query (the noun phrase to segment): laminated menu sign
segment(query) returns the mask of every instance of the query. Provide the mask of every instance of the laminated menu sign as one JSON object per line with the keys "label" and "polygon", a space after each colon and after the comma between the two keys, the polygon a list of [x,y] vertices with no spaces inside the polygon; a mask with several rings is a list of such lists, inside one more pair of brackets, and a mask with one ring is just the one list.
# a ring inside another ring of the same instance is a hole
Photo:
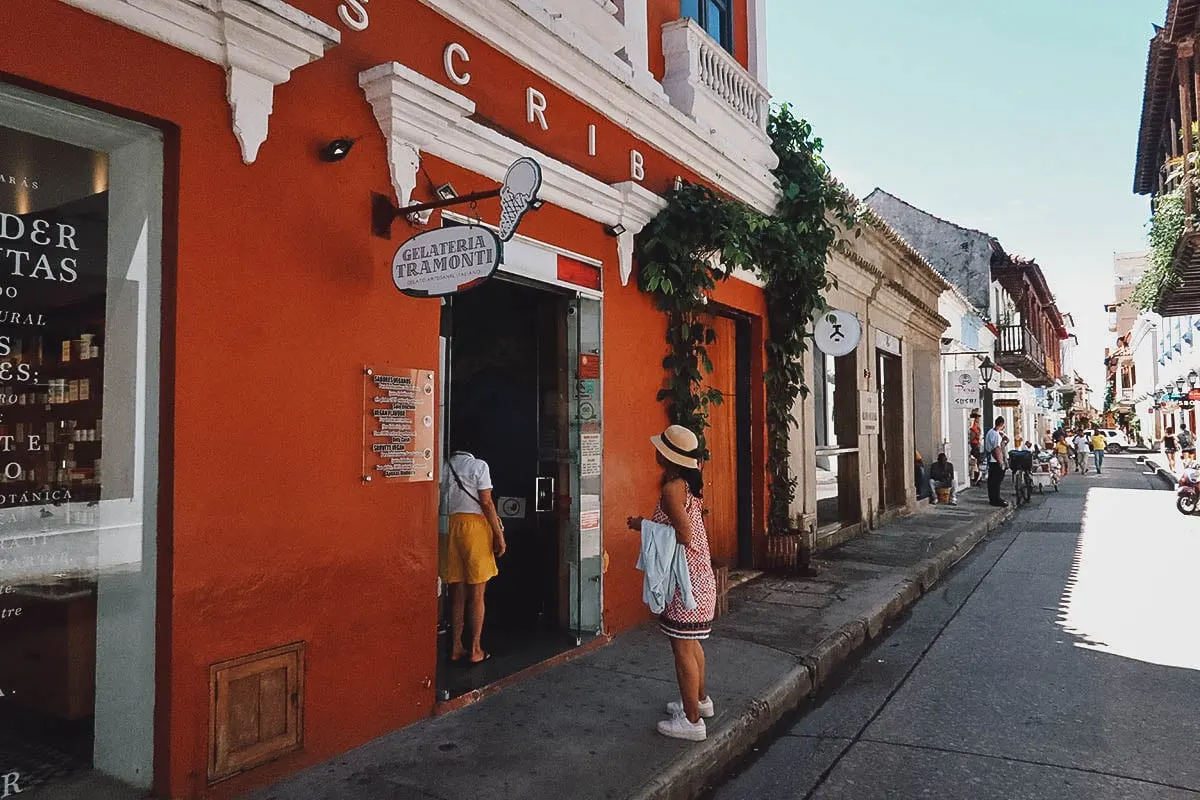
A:
{"label": "laminated menu sign", "polygon": [[434,477],[434,372],[426,370],[393,370],[386,372],[367,367],[364,371],[364,447],[363,482],[381,479],[411,482],[431,481]]}

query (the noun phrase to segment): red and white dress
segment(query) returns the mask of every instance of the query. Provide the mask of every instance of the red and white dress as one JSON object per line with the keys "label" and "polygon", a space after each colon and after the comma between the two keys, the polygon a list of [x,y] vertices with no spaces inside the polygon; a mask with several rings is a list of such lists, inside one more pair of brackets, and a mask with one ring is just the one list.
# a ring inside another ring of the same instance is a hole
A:
{"label": "red and white dress", "polygon": [[[716,607],[716,584],[702,511],[702,501],[688,490],[685,510],[691,522],[692,538],[685,551],[696,608],[691,610],[685,609],[680,590],[676,588],[675,594],[665,607],[659,618],[660,629],[670,638],[700,640],[709,638]],[[652,517],[653,522],[668,525],[673,524],[659,503]]]}

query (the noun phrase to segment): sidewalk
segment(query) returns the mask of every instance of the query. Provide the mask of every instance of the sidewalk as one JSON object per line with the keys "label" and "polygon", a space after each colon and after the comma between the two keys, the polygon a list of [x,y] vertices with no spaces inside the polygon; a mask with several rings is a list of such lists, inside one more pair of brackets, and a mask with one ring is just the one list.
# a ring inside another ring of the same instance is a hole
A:
{"label": "sidewalk", "polygon": [[669,646],[656,629],[647,626],[614,638],[612,644],[534,676],[459,711],[420,722],[251,795],[258,800],[363,800],[437,798],[441,800],[569,798],[690,798],[749,749],[770,727],[796,708],[862,645],[875,637],[990,531],[1012,516],[1013,508],[991,508],[982,489],[962,491],[958,508],[921,506],[919,511],[820,556],[817,579],[758,578],[732,591],[729,614],[719,620],[706,646],[709,689],[719,713],[709,721],[707,742],[694,744],[662,738],[654,730],[666,702],[677,696]]}

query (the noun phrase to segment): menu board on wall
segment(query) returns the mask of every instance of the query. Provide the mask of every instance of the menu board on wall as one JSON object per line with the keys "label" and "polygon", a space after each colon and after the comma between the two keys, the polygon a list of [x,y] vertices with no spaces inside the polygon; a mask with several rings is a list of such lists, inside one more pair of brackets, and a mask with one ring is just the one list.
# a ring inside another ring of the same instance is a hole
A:
{"label": "menu board on wall", "polygon": [[109,198],[107,155],[0,126],[0,296],[0,509],[99,501],[101,492]]}
{"label": "menu board on wall", "polygon": [[367,483],[379,480],[413,482],[434,480],[434,372],[426,370],[380,370],[368,367],[364,371],[364,446],[363,479]]}

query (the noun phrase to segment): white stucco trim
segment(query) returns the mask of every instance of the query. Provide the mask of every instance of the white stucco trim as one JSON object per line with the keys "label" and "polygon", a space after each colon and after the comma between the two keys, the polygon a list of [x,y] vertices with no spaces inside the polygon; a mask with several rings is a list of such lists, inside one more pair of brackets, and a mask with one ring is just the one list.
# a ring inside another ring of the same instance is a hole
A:
{"label": "white stucco trim", "polygon": [[288,81],[293,70],[318,59],[341,40],[338,30],[280,0],[63,0],[65,3],[221,66],[227,74],[227,97],[232,113],[232,129],[240,145],[244,163],[252,163],[267,135],[275,87]]}
{"label": "white stucco trim", "polygon": [[535,158],[542,167],[543,181],[540,199],[610,227],[621,225],[626,230],[617,237],[620,275],[624,285],[632,272],[633,238],[666,205],[664,200],[634,181],[609,185],[473,120],[475,102],[396,62],[389,62],[360,73],[359,82],[387,141],[390,172],[399,207],[409,205],[419,169],[421,152],[429,153],[500,183],[512,162],[521,157]]}
{"label": "white stucco trim", "polygon": [[758,83],[764,87],[768,85],[767,50],[766,0],[748,0],[748,37],[749,71]]}
{"label": "white stucco trim", "polygon": [[672,106],[659,84],[640,79],[629,64],[599,47],[596,42],[563,19],[553,18],[537,0],[421,0],[425,5],[459,25],[653,147],[694,169],[699,175],[767,214],[774,210],[779,195],[770,169],[774,156],[767,142],[744,148],[729,147],[711,127],[703,125]]}

